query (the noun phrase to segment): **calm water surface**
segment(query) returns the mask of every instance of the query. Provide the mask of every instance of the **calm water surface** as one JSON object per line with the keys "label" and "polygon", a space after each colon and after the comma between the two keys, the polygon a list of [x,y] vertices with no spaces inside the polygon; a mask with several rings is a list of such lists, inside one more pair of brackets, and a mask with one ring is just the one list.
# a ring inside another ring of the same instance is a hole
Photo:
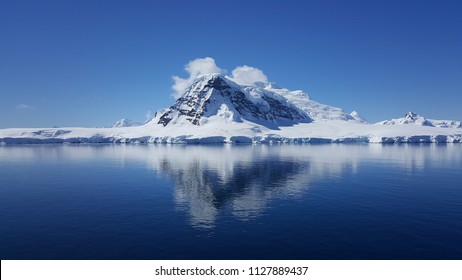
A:
{"label": "calm water surface", "polygon": [[0,146],[0,259],[462,259],[462,145],[328,145],[220,145],[216,146],[150,145],[36,145]]}

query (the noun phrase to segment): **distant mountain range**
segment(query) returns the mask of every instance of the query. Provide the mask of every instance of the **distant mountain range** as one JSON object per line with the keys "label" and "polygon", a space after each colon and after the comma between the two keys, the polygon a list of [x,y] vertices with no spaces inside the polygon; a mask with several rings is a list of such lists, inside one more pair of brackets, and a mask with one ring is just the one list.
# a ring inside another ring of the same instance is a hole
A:
{"label": "distant mountain range", "polygon": [[423,126],[437,127],[450,128],[461,128],[461,121],[445,120],[441,120],[427,119],[413,112],[409,112],[402,118],[395,119],[378,122],[377,124],[386,125],[402,125],[411,124]]}
{"label": "distant mountain range", "polygon": [[84,128],[0,129],[0,143],[81,143],[85,142],[96,143],[255,143],[277,143],[281,142],[312,143],[365,142],[390,143],[410,143],[451,142],[460,143],[462,139],[462,127],[460,121],[427,119],[412,112],[408,113],[402,118],[388,120],[369,125],[357,112],[347,113],[341,109],[314,101],[304,92],[299,90],[293,91],[279,87],[271,83],[258,83],[251,85],[240,85],[219,74],[206,74],[197,78],[175,102],[170,108],[159,110],[153,118],[143,124],[126,119],[119,120],[110,128]]}

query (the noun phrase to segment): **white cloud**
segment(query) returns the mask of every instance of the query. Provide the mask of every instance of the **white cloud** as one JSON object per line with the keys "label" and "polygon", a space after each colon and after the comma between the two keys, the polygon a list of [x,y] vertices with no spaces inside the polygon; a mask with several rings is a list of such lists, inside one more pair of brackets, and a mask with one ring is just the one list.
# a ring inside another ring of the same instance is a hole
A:
{"label": "white cloud", "polygon": [[234,82],[241,85],[254,85],[258,83],[268,83],[268,79],[266,75],[264,74],[262,70],[252,67],[245,65],[244,66],[240,66],[235,68],[232,72],[232,76],[226,77],[228,78]]}
{"label": "white cloud", "polygon": [[34,107],[30,105],[26,104],[19,104],[14,108],[22,110],[27,109],[34,109]]}
{"label": "white cloud", "polygon": [[[173,76],[172,78],[174,82],[172,88],[175,92],[171,95],[176,98],[180,97],[193,82],[197,78],[202,75],[213,73],[223,74],[227,71],[217,66],[214,59],[210,57],[206,57],[204,58],[199,58],[189,61],[184,68],[189,75],[187,78],[182,78],[178,76]],[[268,79],[261,69],[245,65],[243,66],[238,66],[232,71],[231,76],[227,76],[225,77],[240,85],[250,86],[259,84],[260,83],[268,83]]]}
{"label": "white cloud", "polygon": [[189,77],[183,78],[177,76],[173,76],[174,84],[171,88],[174,90],[173,97],[177,98],[190,86],[195,79],[204,74],[217,73],[223,74],[225,71],[217,66],[214,59],[209,57],[200,58],[190,61],[186,64],[184,69],[189,73]]}

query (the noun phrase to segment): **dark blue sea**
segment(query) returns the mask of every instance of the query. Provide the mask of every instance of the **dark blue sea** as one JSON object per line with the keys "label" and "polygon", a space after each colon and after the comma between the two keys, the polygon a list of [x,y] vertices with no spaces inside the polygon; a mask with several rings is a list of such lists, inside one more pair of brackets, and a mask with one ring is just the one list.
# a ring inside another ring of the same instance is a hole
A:
{"label": "dark blue sea", "polygon": [[462,259],[462,144],[382,145],[378,144],[262,145],[59,145],[0,145],[0,259]]}

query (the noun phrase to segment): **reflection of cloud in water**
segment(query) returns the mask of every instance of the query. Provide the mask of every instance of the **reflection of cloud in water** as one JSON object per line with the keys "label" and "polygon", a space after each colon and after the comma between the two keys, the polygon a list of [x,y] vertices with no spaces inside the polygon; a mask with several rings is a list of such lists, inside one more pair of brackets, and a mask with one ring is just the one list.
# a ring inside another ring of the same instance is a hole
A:
{"label": "reflection of cloud in water", "polygon": [[14,146],[0,146],[0,161],[35,164],[50,163],[65,163],[70,160],[84,163],[120,166],[147,166],[155,171],[158,176],[165,176],[172,179],[175,185],[174,198],[178,206],[189,213],[192,225],[199,227],[213,227],[219,216],[230,212],[236,218],[244,221],[252,219],[262,214],[271,199],[300,195],[306,191],[311,182],[328,178],[339,179],[349,172],[353,173],[360,168],[373,164],[385,164],[405,169],[411,172],[428,167],[438,167],[439,163],[458,165],[462,164],[462,146],[458,144],[438,145],[338,145],[334,144],[322,145],[212,145],[208,146],[160,145],[63,145]]}

